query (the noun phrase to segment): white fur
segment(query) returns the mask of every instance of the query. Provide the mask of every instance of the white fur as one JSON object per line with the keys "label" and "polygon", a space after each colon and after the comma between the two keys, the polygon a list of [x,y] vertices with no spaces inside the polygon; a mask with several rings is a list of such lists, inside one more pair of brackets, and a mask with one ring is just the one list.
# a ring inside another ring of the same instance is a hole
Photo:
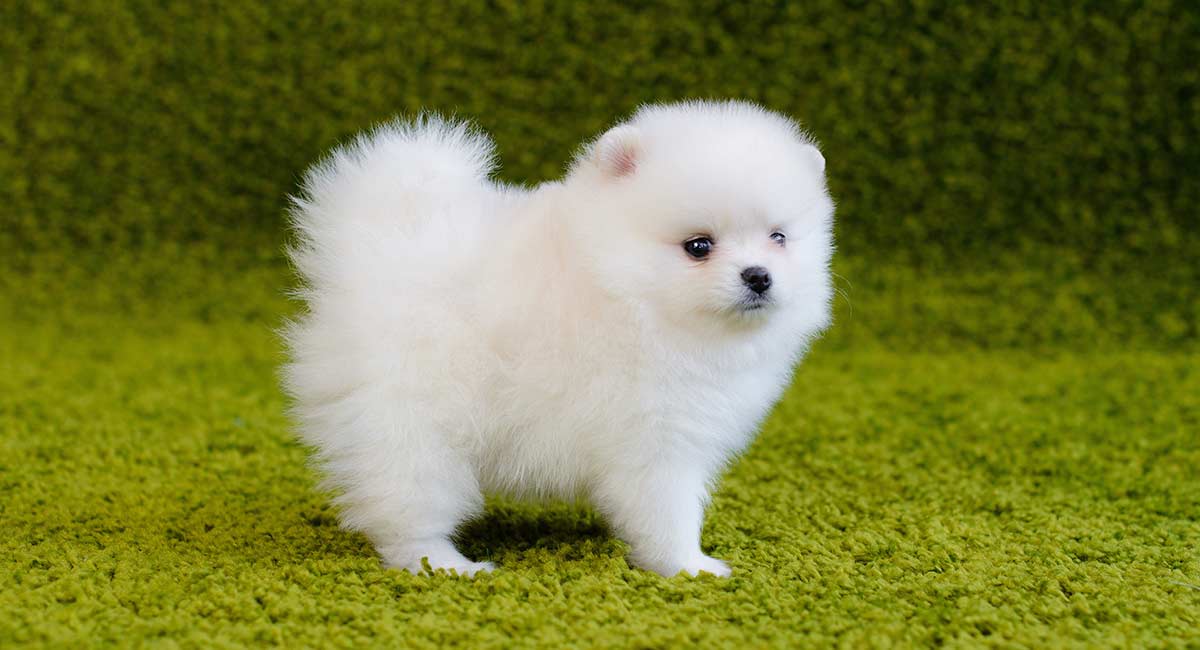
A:
{"label": "white fur", "polygon": [[[432,117],[381,126],[310,169],[291,215],[300,240],[291,252],[309,309],[285,333],[292,355],[284,373],[303,440],[314,447],[346,528],[366,533],[388,566],[420,572],[422,562],[467,574],[493,567],[461,556],[449,539],[458,525],[481,512],[484,492],[536,499],[589,499],[631,547],[631,563],[664,575],[730,572],[724,563],[701,552],[699,539],[708,492],[729,460],[744,449],[783,389],[809,342],[829,321],[832,206],[824,181],[824,160],[811,140],[786,118],[743,102],[694,102],[645,108],[580,152],[565,180],[525,190],[492,182],[493,144],[468,126]],[[742,268],[764,265],[772,274],[771,306],[746,312]],[[681,242],[700,233],[715,239],[714,252],[702,262],[685,255]],[[786,247],[770,239],[776,229],[787,235]]]}

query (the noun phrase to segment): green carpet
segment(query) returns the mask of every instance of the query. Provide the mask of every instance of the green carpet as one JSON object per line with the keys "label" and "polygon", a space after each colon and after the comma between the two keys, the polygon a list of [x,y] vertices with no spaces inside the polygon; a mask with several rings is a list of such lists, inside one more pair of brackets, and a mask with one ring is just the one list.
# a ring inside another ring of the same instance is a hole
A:
{"label": "green carpet", "polygon": [[[495,504],[461,535],[468,556],[495,559],[499,571],[472,581],[445,576],[421,577],[380,569],[365,539],[339,530],[289,432],[274,374],[280,358],[270,319],[256,314],[287,308],[269,289],[242,288],[259,299],[239,317],[107,319],[103,314],[39,322],[5,322],[0,334],[0,519],[0,645],[39,643],[60,646],[154,642],[206,647],[249,643],[446,646],[453,643],[527,647],[833,644],[864,646],[996,643],[1011,646],[1194,644],[1200,620],[1200,447],[1200,356],[1152,351],[1013,351],[895,352],[835,335],[818,345],[755,445],[730,471],[708,512],[704,549],[731,562],[733,578],[665,579],[626,567],[623,547],[586,507]],[[855,319],[842,300],[839,317],[850,331]],[[253,282],[286,281],[282,269]]]}

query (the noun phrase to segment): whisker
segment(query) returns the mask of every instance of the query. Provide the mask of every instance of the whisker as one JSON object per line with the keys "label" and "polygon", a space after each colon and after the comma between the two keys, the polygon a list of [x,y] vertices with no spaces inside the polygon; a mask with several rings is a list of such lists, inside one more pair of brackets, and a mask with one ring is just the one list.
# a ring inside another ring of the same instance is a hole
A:
{"label": "whisker", "polygon": [[851,290],[853,290],[853,284],[845,277],[835,272],[831,271],[831,275],[839,282],[834,284],[834,289],[836,294],[841,296],[845,301],[849,309],[848,318],[853,318],[854,310],[852,301],[848,290],[842,288],[837,284],[844,283]]}

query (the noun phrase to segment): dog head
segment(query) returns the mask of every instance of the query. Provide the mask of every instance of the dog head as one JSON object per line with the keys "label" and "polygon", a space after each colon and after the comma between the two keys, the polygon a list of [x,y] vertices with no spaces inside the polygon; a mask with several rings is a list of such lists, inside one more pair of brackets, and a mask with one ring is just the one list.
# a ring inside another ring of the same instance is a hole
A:
{"label": "dog head", "polygon": [[615,126],[583,149],[564,183],[577,202],[572,210],[580,253],[610,291],[633,300],[673,322],[686,327],[743,331],[783,318],[809,335],[821,330],[828,322],[831,291],[828,266],[832,252],[833,203],[825,186],[825,161],[814,142],[787,118],[745,102],[692,102],[644,107],[626,122]]}

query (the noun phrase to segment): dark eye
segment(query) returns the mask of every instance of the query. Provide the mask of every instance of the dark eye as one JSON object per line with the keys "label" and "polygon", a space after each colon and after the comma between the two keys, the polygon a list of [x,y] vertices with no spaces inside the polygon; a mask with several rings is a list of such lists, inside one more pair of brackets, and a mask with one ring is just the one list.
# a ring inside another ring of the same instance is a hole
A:
{"label": "dark eye", "polygon": [[696,259],[703,259],[709,255],[713,247],[713,241],[707,237],[696,237],[691,239],[684,241],[682,245],[686,253],[690,256]]}
{"label": "dark eye", "polygon": [[776,231],[770,235],[771,239],[781,246],[785,245],[786,241],[786,236],[784,233]]}

